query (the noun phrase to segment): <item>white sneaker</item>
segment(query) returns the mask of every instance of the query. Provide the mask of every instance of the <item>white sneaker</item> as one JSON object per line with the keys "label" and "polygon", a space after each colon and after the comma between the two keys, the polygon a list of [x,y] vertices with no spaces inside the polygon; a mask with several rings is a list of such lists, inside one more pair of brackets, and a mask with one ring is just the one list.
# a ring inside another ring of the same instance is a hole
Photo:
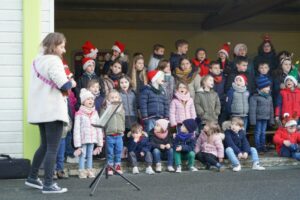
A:
{"label": "white sneaker", "polygon": [[139,170],[137,166],[135,166],[134,168],[133,166],[132,173],[135,174],[139,174]]}
{"label": "white sneaker", "polygon": [[69,163],[78,163],[79,162],[79,158],[77,157],[73,157],[67,156],[66,162]]}
{"label": "white sneaker", "polygon": [[261,170],[259,171],[264,170],[266,169],[264,167],[259,165],[259,163],[254,163],[252,167],[253,170]]}
{"label": "white sneaker", "polygon": [[181,173],[182,172],[181,165],[178,165],[176,169],[176,173]]}
{"label": "white sneaker", "polygon": [[155,174],[155,173],[152,168],[153,167],[149,166],[146,168],[146,174],[152,175]]}
{"label": "white sneaker", "polygon": [[199,171],[198,170],[196,167],[192,166],[188,169],[193,172]]}
{"label": "white sneaker", "polygon": [[172,167],[174,166],[168,166],[167,169],[169,172],[174,172],[176,170]]}
{"label": "white sneaker", "polygon": [[161,163],[157,163],[156,166],[156,167],[155,171],[159,173],[163,170],[162,169]]}
{"label": "white sneaker", "polygon": [[233,171],[236,172],[242,171],[241,170],[241,165],[240,164],[238,165],[234,167],[233,166]]}

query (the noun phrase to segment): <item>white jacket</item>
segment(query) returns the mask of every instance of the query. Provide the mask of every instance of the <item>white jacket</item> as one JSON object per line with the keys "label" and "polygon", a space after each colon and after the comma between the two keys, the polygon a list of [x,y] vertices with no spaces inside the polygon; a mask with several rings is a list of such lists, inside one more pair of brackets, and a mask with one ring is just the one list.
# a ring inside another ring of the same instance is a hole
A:
{"label": "white jacket", "polygon": [[[31,72],[31,77],[29,89],[28,102],[28,123],[38,123],[58,121],[62,121],[68,123],[69,121],[68,117],[67,100],[62,94],[60,90],[47,84],[39,78],[32,65]],[[61,58],[55,55],[39,55],[34,61],[35,67],[39,74],[40,74],[46,79],[52,81],[60,88],[68,81]]]}

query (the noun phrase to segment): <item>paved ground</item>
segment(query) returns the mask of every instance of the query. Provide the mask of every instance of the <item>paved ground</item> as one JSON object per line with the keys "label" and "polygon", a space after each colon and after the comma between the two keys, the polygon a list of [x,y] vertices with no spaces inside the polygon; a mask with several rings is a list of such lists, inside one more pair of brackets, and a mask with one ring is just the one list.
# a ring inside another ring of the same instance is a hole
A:
{"label": "paved ground", "polygon": [[181,174],[174,174],[164,173],[150,176],[144,174],[136,175],[126,174],[126,176],[139,185],[143,189],[137,192],[133,187],[129,185],[119,177],[115,176],[102,180],[93,197],[89,197],[89,191],[88,186],[92,180],[80,180],[74,177],[67,180],[59,181],[59,184],[68,188],[69,192],[64,194],[54,195],[43,195],[40,191],[24,186],[24,180],[0,180],[0,200],[16,200],[20,199],[25,200],[60,199],[69,200],[89,199],[122,200],[132,199],[155,200],[164,200],[168,199],[173,200],[177,199],[202,200],[226,199],[231,200],[257,200],[274,199],[278,200],[282,199],[295,200],[300,200],[300,167],[290,167],[288,168],[274,168],[259,172],[245,169],[238,173],[227,170],[222,173],[201,170],[200,172],[185,172]]}

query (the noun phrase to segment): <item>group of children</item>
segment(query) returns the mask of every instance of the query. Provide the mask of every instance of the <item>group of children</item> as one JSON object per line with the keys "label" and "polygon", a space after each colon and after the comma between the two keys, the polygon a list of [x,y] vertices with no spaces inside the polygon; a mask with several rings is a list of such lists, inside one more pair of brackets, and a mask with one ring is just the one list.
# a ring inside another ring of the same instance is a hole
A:
{"label": "group of children", "polygon": [[[95,177],[92,165],[93,156],[105,151],[108,167],[108,175],[113,175],[113,167],[118,173],[122,173],[121,162],[122,156],[127,157],[132,166],[132,173],[139,174],[138,161],[146,161],[146,174],[152,174],[162,171],[161,159],[167,160],[167,171],[180,173],[182,169],[182,160],[188,160],[188,169],[193,172],[198,170],[194,164],[195,159],[199,160],[208,169],[214,167],[220,171],[224,170],[223,163],[225,155],[230,161],[234,171],[241,171],[240,160],[251,156],[253,163],[252,170],[265,170],[259,163],[258,153],[267,151],[265,134],[267,127],[283,121],[275,134],[274,141],[279,155],[300,160],[299,148],[300,136],[295,127],[298,123],[297,118],[300,114],[300,90],[298,86],[299,77],[297,64],[292,66],[292,55],[285,50],[277,55],[269,37],[265,37],[259,48],[259,53],[253,62],[247,56],[247,46],[243,44],[237,44],[234,49],[234,59],[229,61],[230,47],[229,43],[224,44],[218,52],[218,57],[216,61],[210,61],[204,48],[198,48],[192,61],[187,56],[189,43],[184,40],[175,41],[176,52],[171,54],[170,60],[164,58],[165,47],[159,44],[155,45],[148,66],[145,65],[145,57],[140,53],[135,53],[131,68],[125,54],[125,45],[117,40],[112,48],[112,56],[106,56],[106,61],[103,68],[98,67],[96,57],[98,49],[93,46],[91,42],[87,42],[83,45],[84,57],[82,61],[83,73],[78,76],[76,90],[70,91],[68,101],[76,111],[74,118],[74,129],[68,133],[73,137],[75,151],[74,155],[79,156],[79,178]],[[93,127],[110,104],[121,103],[121,105],[113,115],[104,129]],[[248,120],[255,128],[255,147],[250,147],[247,137]],[[225,123],[230,120],[229,126],[222,131],[220,126]],[[71,101],[71,92],[74,92],[77,102]],[[155,170],[151,167],[155,164]],[[106,144],[104,149],[104,140]]]}

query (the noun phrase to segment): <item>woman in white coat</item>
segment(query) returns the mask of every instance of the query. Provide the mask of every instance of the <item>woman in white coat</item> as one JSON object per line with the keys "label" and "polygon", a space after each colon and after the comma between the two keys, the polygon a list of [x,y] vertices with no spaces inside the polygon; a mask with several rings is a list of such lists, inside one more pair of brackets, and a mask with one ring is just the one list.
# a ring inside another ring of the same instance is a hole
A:
{"label": "woman in white coat", "polygon": [[[66,52],[65,47],[66,40],[63,34],[59,33],[49,33],[42,42],[43,52],[37,56],[32,65],[30,85],[28,101],[28,122],[39,126],[41,141],[40,146],[35,153],[32,163],[32,167],[29,176],[25,182],[26,185],[34,188],[41,189],[43,193],[62,193],[67,192],[67,188],[61,188],[55,183],[53,183],[53,172],[59,144],[62,135],[63,127],[69,123],[67,104],[67,100],[64,94],[72,88],[76,86],[76,82],[73,80],[68,80],[64,70],[64,66],[62,60],[62,55]],[[38,171],[44,159],[44,182],[42,183],[38,177]]]}

